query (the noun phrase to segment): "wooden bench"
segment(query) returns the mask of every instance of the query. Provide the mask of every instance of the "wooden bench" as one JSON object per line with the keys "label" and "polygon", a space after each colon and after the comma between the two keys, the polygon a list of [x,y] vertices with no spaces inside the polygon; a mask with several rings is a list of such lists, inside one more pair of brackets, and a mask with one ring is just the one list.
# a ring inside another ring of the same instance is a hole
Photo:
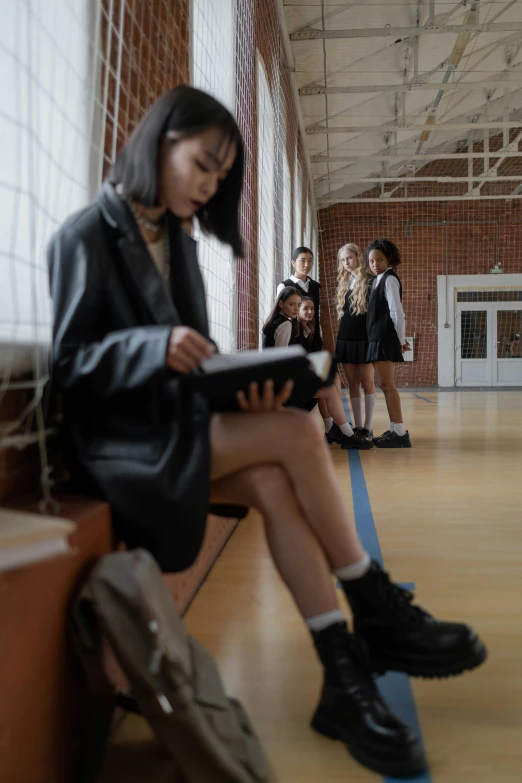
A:
{"label": "wooden bench", "polygon": [[[96,559],[114,549],[109,508],[106,503],[70,494],[60,496],[60,515],[75,522],[78,528],[69,540],[74,551],[69,555],[0,575],[0,781],[7,783],[75,783],[73,776],[85,725],[87,697],[83,674],[70,645],[67,633],[67,620],[70,598]],[[210,516],[205,539],[198,559],[189,570],[167,577],[177,607],[181,612],[185,610],[236,526],[238,520]],[[28,510],[36,510],[35,502],[11,504]]]}

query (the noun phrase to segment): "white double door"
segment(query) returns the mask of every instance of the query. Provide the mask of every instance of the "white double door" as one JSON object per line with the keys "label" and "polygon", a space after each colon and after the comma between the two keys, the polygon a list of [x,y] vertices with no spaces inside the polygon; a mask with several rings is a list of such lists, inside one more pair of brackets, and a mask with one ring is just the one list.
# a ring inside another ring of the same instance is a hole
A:
{"label": "white double door", "polygon": [[522,356],[521,347],[522,317],[522,303],[514,302],[457,303],[455,339],[455,377],[457,386],[522,386]]}

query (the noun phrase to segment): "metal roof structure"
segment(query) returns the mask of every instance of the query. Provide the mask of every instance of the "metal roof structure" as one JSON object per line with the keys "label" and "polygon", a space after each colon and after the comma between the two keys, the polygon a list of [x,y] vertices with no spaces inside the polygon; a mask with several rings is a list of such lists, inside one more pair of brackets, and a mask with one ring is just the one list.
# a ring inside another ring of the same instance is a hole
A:
{"label": "metal roof structure", "polygon": [[337,203],[522,199],[522,0],[290,0],[285,0],[284,9],[313,175],[318,208]]}

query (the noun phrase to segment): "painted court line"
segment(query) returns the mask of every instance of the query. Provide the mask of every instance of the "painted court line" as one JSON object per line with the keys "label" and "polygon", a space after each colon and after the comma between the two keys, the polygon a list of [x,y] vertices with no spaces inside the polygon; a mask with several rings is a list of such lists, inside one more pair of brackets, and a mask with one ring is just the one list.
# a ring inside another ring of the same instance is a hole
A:
{"label": "painted court line", "polygon": [[[368,492],[361,461],[360,454],[356,451],[348,451],[348,458],[350,471],[355,521],[359,535],[364,546],[372,558],[378,561],[382,566],[382,554],[375,525]],[[422,743],[422,735],[412,690],[407,675],[392,672],[378,679],[378,685],[380,690],[393,712],[415,731]],[[410,783],[432,783],[431,774],[427,771],[410,779]],[[383,783],[398,783],[399,779],[386,777]],[[413,585],[404,582],[401,586],[411,589]]]}
{"label": "painted court line", "polygon": [[434,401],[424,397],[415,393],[412,393],[412,396],[429,403],[433,403]]}

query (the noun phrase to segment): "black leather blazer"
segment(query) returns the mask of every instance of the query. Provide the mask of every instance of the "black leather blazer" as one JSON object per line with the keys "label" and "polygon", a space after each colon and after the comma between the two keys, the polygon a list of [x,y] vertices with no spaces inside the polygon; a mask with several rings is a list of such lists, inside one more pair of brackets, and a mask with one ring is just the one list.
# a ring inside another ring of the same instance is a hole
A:
{"label": "black leather blazer", "polygon": [[165,571],[181,570],[193,563],[202,541],[209,504],[209,413],[206,401],[194,393],[187,394],[180,377],[166,367],[167,342],[173,325],[188,325],[209,337],[204,285],[196,255],[196,243],[182,231],[175,217],[168,215],[171,270],[170,289],[153,262],[129,209],[110,184],[105,183],[92,205],[70,217],[53,238],[48,251],[51,293],[54,306],[53,356],[54,384],[63,397],[65,453],[73,477],[81,487],[106,499],[111,504],[117,530],[130,547],[141,546],[150,550]]}

